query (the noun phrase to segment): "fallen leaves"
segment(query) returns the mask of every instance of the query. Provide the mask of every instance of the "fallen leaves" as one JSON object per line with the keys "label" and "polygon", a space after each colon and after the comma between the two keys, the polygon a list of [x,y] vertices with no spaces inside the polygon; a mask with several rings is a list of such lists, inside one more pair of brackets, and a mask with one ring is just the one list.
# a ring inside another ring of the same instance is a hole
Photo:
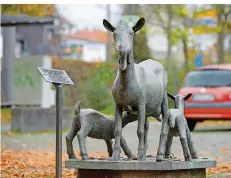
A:
{"label": "fallen leaves", "polygon": [[221,156],[217,157],[216,158],[217,165],[216,168],[208,168],[207,171],[208,174],[210,175],[226,172],[231,172],[231,157],[228,161],[224,162],[224,161],[222,162]]}
{"label": "fallen leaves", "polygon": [[223,148],[221,151],[223,153],[225,153],[229,150],[227,148]]}
{"label": "fallen leaves", "polygon": [[[6,150],[7,147],[2,147],[5,149],[1,149],[1,173],[2,177],[19,178],[23,177],[24,178],[55,178],[55,152],[49,151],[38,150],[30,151],[16,151]],[[217,174],[223,172],[231,172],[231,159],[227,162],[221,162],[220,157],[217,157],[217,168],[210,168],[206,170],[209,175]],[[74,169],[64,169],[64,161],[68,159],[67,154],[63,152],[62,157],[63,162],[62,165],[63,169],[62,174],[62,178],[72,178],[76,177],[76,173]],[[109,157],[107,153],[96,152],[94,153],[89,153],[89,158],[104,158]],[[78,151],[76,155],[79,159],[80,157]]]}
{"label": "fallen leaves", "polygon": [[231,124],[231,121],[227,120],[229,121],[224,120],[226,121],[221,120],[217,121],[218,120],[212,121],[214,120],[209,120],[202,122],[198,122],[197,125],[205,126],[209,126],[207,125],[212,126],[216,126],[221,125],[224,126],[222,125],[227,125]]}
{"label": "fallen leaves", "polygon": [[[49,151],[38,150],[30,151],[16,151],[6,150],[6,147],[3,148],[5,149],[1,149],[1,169],[2,177],[19,178],[23,177],[24,178],[34,178],[55,177],[55,152]],[[75,170],[71,170],[67,169],[64,168],[64,161],[68,159],[67,154],[63,152],[62,157],[62,161],[63,159],[62,165],[63,169],[62,174],[62,178],[72,178],[76,177],[76,175]],[[108,153],[94,152],[96,153],[89,153],[89,157],[92,158],[104,158],[108,157]],[[79,152],[76,152],[76,156],[80,159]]]}
{"label": "fallen leaves", "polygon": [[230,161],[223,163],[219,163],[221,162],[217,161],[217,167],[215,168],[208,168],[208,174],[217,174],[223,172],[231,172],[231,159]]}
{"label": "fallen leaves", "polygon": [[[23,177],[26,178],[38,178],[51,177],[55,177],[55,153],[50,151],[17,151],[1,150],[1,171],[2,177],[19,178]],[[72,170],[69,170],[64,168],[64,161],[67,160],[67,156],[64,152],[62,157],[63,161],[63,172],[62,177],[67,178],[72,178],[76,177],[74,172],[76,171]]]}

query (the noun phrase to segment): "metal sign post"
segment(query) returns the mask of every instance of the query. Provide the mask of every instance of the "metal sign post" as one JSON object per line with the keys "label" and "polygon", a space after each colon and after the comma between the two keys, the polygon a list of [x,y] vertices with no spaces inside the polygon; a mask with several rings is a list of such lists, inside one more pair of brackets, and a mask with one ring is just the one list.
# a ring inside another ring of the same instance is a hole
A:
{"label": "metal sign post", "polygon": [[51,83],[55,86],[56,90],[56,178],[61,178],[62,176],[62,84],[64,84],[75,85],[65,71],[61,70],[53,69],[47,69],[39,67],[37,67],[37,68],[43,77],[46,82],[50,82]]}

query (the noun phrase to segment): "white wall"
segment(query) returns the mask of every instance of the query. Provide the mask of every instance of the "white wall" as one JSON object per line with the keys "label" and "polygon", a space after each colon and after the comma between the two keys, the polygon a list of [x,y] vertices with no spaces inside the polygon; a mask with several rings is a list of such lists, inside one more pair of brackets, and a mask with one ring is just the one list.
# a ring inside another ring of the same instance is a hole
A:
{"label": "white wall", "polygon": [[84,43],[83,50],[83,60],[88,62],[92,62],[97,60],[100,57],[104,62],[106,59],[106,44],[100,43],[86,43],[85,45]]}
{"label": "white wall", "polygon": [[82,45],[83,47],[83,60],[88,62],[92,62],[98,59],[100,57],[104,62],[106,59],[106,44],[102,43],[98,43],[90,42],[82,40],[71,39],[67,39],[65,43],[67,44],[71,44]]}

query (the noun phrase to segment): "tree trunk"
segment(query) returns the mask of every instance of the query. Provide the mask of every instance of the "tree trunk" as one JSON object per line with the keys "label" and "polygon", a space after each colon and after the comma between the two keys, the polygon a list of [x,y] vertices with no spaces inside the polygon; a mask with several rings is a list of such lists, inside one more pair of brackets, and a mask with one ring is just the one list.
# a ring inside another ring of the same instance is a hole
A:
{"label": "tree trunk", "polygon": [[166,66],[166,71],[168,72],[170,57],[171,59],[171,54],[172,38],[172,14],[173,16],[172,11],[172,7],[171,5],[167,5],[168,17],[168,25],[166,31],[167,31],[167,35],[168,45],[167,51]]}
{"label": "tree trunk", "polygon": [[222,19],[222,13],[224,10],[224,5],[220,4],[218,6],[217,4],[217,9],[218,13],[217,22],[218,24],[217,25],[221,28],[219,32],[218,31],[217,40],[217,49],[218,63],[224,63],[224,25]]}
{"label": "tree trunk", "polygon": [[218,45],[217,46],[218,50],[217,48],[218,53],[217,57],[218,55],[218,60],[219,62],[217,63],[224,63],[224,33],[223,28],[218,34]]}
{"label": "tree trunk", "polygon": [[183,42],[183,48],[185,61],[184,64],[185,74],[188,73],[189,69],[188,64],[188,43],[187,45],[188,41],[186,36],[185,40],[184,38],[182,42]]}

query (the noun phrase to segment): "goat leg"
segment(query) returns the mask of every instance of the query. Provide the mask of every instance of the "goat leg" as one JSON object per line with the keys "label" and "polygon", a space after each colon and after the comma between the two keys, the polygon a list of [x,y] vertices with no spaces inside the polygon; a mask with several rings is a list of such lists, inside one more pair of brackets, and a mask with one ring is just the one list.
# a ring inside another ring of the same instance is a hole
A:
{"label": "goat leg", "polygon": [[144,133],[144,146],[145,154],[146,154],[148,147],[148,135],[149,125],[149,121],[147,117],[145,118]]}
{"label": "goat leg", "polygon": [[79,141],[80,154],[82,158],[82,160],[88,160],[88,156],[86,146],[86,138],[88,135],[91,129],[91,127],[87,126],[89,127],[85,126],[81,121],[81,128],[79,132],[77,133],[78,143]]}
{"label": "goat leg", "polygon": [[128,160],[132,160],[134,157],[134,156],[128,146],[125,139],[124,139],[122,135],[121,140],[121,146],[125,154],[128,158]]}
{"label": "goat leg", "polygon": [[162,102],[161,104],[161,108],[162,120],[161,131],[159,140],[159,144],[158,148],[156,161],[159,162],[163,161],[164,160],[164,156],[166,148],[167,135],[169,132],[168,116],[167,112],[168,114],[168,100],[166,88],[164,92],[164,97]]}
{"label": "goat leg", "polygon": [[171,148],[173,140],[173,135],[171,134],[171,130],[168,134],[167,139],[166,145],[165,158],[170,159],[171,159],[171,154],[172,156],[171,152]]}
{"label": "goat leg", "polygon": [[160,132],[159,144],[157,154],[156,160],[157,162],[161,162],[164,161],[164,156],[166,148],[167,137],[169,132],[169,126],[167,120],[164,119],[162,122],[161,133]]}
{"label": "goat leg", "polygon": [[112,156],[113,152],[113,146],[112,145],[113,143],[111,139],[107,139],[109,140],[105,140],[105,144],[106,143],[109,156],[110,158]]}
{"label": "goat leg", "polygon": [[196,150],[195,150],[192,140],[190,131],[186,122],[186,133],[188,145],[191,155],[193,159],[199,159],[199,157]]}
{"label": "goat leg", "polygon": [[78,132],[78,128],[77,127],[73,125],[70,131],[66,136],[65,139],[66,137],[66,142],[67,152],[69,159],[76,159],[76,157],[74,153],[73,146],[73,142],[72,144],[74,137],[75,137],[77,132]]}
{"label": "goat leg", "polygon": [[187,139],[186,132],[185,123],[184,125],[184,120],[179,120],[181,119],[177,120],[177,124],[179,133],[180,135],[180,139],[184,155],[185,159],[185,161],[192,161],[191,155],[189,149]]}
{"label": "goat leg", "polygon": [[137,134],[139,139],[139,143],[138,150],[137,160],[142,161],[146,159],[146,155],[144,145],[144,127],[146,114],[145,113],[145,103],[140,103],[138,107],[139,107],[138,110],[138,123]]}
{"label": "goat leg", "polygon": [[114,130],[115,141],[113,153],[112,158],[114,161],[118,161],[120,158],[121,147],[120,142],[122,135],[122,114],[123,108],[121,106],[117,105],[116,104],[115,111],[115,132]]}

